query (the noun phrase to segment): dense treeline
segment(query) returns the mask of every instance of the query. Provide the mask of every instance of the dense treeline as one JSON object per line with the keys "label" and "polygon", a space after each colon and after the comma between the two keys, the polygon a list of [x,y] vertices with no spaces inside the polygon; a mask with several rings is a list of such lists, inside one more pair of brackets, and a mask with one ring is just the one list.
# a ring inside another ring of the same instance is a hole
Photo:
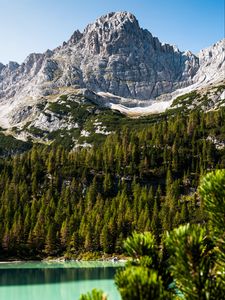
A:
{"label": "dense treeline", "polygon": [[[142,299],[167,300],[176,300],[180,299],[191,300],[223,300],[225,292],[225,244],[224,231],[225,221],[224,217],[225,213],[225,193],[224,189],[225,181],[225,170],[216,170],[204,176],[198,189],[198,194],[204,206],[204,210],[208,217],[208,221],[204,224],[185,224],[163,234],[160,244],[157,244],[154,235],[150,232],[138,233],[134,232],[131,236],[126,239],[124,246],[126,252],[130,258],[125,264],[125,268],[117,271],[115,278],[115,282],[123,300],[138,300]],[[94,289],[90,292],[80,296],[80,300],[108,300],[107,296],[103,291]]]}
{"label": "dense treeline", "polygon": [[[2,132],[0,132],[0,157],[6,157],[9,155],[14,155],[28,150],[31,149],[32,145],[32,143],[30,142],[25,142],[18,140],[15,138],[9,135],[4,135],[4,133]],[[0,126],[0,131],[4,130],[3,129],[2,130]]]}
{"label": "dense treeline", "polygon": [[31,150],[22,154],[0,161],[0,246],[1,256],[34,257],[53,256],[65,254],[69,256],[84,252],[95,252],[117,253],[121,252],[123,240],[134,231],[152,231],[158,240],[163,230],[169,230],[181,224],[188,222],[204,222],[205,218],[200,201],[194,193],[199,181],[199,176],[208,170],[225,167],[225,150],[222,142],[225,138],[225,111],[221,110],[204,114],[195,111],[188,116],[180,115],[162,118],[158,122],[146,124],[145,128],[131,130],[125,127],[121,130],[107,137],[105,141],[101,146],[69,152],[61,146],[52,145],[48,146],[34,145]]}

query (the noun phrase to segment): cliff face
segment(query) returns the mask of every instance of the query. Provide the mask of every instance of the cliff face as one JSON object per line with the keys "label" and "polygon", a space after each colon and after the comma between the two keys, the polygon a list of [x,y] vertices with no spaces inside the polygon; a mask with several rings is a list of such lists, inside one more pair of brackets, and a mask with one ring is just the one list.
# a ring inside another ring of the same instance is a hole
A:
{"label": "cliff face", "polygon": [[198,58],[190,53],[183,53],[168,44],[163,45],[146,30],[141,29],[135,17],[129,13],[111,13],[97,20],[92,24],[87,26],[83,33],[76,31],[72,36],[69,41],[56,49],[42,54],[30,54],[22,65],[12,62],[5,66],[0,66],[0,98],[10,98],[14,96],[30,97],[40,96],[57,92],[58,88],[66,86],[81,87],[86,87],[92,90],[108,92],[124,97],[144,99],[149,99],[154,98],[163,93],[170,92],[179,87],[185,86],[191,83],[192,79],[199,67]]}
{"label": "cliff face", "polygon": [[203,84],[208,84],[223,80],[225,79],[225,39],[219,41],[213,45],[205,49],[201,50],[198,56],[199,58],[199,64],[200,66],[193,80],[195,82],[202,85]]}
{"label": "cliff face", "polygon": [[208,49],[202,51],[198,57],[189,52],[182,52],[173,46],[162,43],[148,31],[140,28],[138,21],[132,14],[126,12],[111,13],[98,19],[93,23],[87,26],[83,33],[76,31],[67,42],[52,51],[48,50],[42,54],[30,54],[21,66],[14,61],[5,66],[0,63],[0,126],[9,127],[16,124],[28,116],[31,117],[34,112],[33,106],[39,102],[42,97],[51,97],[79,89],[87,89],[97,93],[110,93],[118,97],[115,102],[120,103],[120,96],[128,99],[121,102],[132,106],[140,101],[147,102],[165,94],[171,93],[179,89],[192,85],[202,85],[221,80],[225,78],[224,69],[224,39]]}
{"label": "cliff face", "polygon": [[132,98],[147,99],[154,98],[165,92],[170,92],[178,87],[184,86],[191,82],[192,77],[196,72],[198,68],[198,59],[191,53],[185,54],[169,45],[162,45],[157,38],[153,37],[149,31],[140,28],[138,22],[133,15],[126,13],[113,13],[99,19],[93,24],[88,26],[85,31],[83,38],[78,46],[78,48],[83,57],[80,67],[82,71],[85,86],[95,91],[106,91],[120,96]]}

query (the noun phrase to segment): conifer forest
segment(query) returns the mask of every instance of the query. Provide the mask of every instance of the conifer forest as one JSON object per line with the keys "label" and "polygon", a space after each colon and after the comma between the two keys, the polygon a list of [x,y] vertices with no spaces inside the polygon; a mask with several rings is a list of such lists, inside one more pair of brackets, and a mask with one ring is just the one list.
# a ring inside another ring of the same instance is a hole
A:
{"label": "conifer forest", "polygon": [[[159,244],[164,233],[183,224],[205,224],[208,218],[197,190],[201,177],[208,172],[225,167],[225,148],[221,143],[225,138],[225,109],[205,113],[195,111],[186,116],[181,112],[176,114],[155,116],[134,120],[134,127],[130,122],[118,126],[116,131],[91,147],[72,150],[62,144],[55,142],[50,145],[36,144],[16,145],[14,151],[1,153],[0,166],[0,258],[40,259],[46,257],[58,257],[75,258],[86,253],[95,254],[123,254],[123,241],[134,232],[152,232]],[[1,139],[3,148],[8,139]]]}

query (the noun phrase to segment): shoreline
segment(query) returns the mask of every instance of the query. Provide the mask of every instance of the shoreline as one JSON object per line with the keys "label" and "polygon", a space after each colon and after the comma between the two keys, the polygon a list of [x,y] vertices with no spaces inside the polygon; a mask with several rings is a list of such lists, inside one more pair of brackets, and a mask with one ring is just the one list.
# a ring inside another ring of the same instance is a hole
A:
{"label": "shoreline", "polygon": [[34,258],[18,258],[14,257],[6,259],[7,258],[0,259],[0,264],[15,263],[35,262],[50,262],[54,263],[77,262],[103,262],[115,262],[123,263],[127,262],[129,258],[127,256],[123,255],[112,255],[114,256],[110,256],[104,257],[106,256],[99,257],[93,258],[95,257],[90,257],[88,258],[84,256],[84,257],[71,258],[63,257],[65,256],[60,257],[56,257]]}

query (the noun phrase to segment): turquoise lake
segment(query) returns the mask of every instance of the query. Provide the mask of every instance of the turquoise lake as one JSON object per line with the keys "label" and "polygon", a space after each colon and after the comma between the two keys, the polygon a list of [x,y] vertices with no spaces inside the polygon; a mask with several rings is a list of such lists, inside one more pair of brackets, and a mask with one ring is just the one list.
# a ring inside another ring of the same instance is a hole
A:
{"label": "turquoise lake", "polygon": [[120,297],[113,280],[115,273],[123,265],[122,263],[104,262],[62,262],[57,263],[49,262],[15,262],[13,263],[0,263],[0,299],[3,300],[78,300],[80,295],[96,288],[104,290],[110,300],[120,300]]}

